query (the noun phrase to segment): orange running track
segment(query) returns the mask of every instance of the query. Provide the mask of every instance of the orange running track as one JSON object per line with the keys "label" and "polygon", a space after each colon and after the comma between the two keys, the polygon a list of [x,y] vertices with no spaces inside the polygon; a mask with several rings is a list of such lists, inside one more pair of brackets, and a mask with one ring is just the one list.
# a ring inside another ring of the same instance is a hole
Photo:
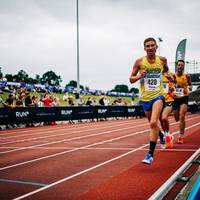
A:
{"label": "orange running track", "polygon": [[[0,131],[0,200],[19,199],[51,199],[68,200],[75,199],[79,200],[98,199],[112,200],[147,199],[177,171],[186,161],[192,155],[199,149],[200,145],[199,130],[200,132],[200,114],[188,114],[186,118],[186,124],[185,143],[181,145],[175,143],[173,149],[167,150],[161,150],[158,142],[153,164],[149,166],[141,163],[148,150],[149,126],[146,118],[140,119],[112,120],[100,122],[81,123],[73,125],[65,124],[53,126],[47,126]],[[178,133],[178,123],[170,116],[170,127],[176,141]]]}

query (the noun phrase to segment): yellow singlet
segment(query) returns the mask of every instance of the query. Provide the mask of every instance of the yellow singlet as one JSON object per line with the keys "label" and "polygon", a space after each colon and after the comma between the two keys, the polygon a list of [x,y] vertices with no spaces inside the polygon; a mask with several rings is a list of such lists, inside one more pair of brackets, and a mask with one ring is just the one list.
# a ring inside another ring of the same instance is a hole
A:
{"label": "yellow singlet", "polygon": [[169,80],[164,74],[162,77],[163,83],[163,87],[165,98],[165,102],[170,102],[174,101],[174,93],[173,95],[174,91],[174,83],[170,81]]}
{"label": "yellow singlet", "polygon": [[140,68],[140,74],[141,72],[141,71],[146,70],[147,72],[146,76],[144,78],[140,79],[140,87],[141,95],[140,100],[143,101],[147,101],[147,102],[152,100],[159,96],[163,95],[162,75],[163,68],[159,56],[156,56],[155,61],[153,64],[149,63],[146,56],[142,58],[142,64]]}
{"label": "yellow singlet", "polygon": [[176,83],[175,92],[175,96],[176,94],[175,98],[180,98],[186,96],[190,95],[189,94],[188,89],[188,80],[186,74],[184,73],[180,76],[177,75],[177,73],[174,75],[176,75],[177,85]]}

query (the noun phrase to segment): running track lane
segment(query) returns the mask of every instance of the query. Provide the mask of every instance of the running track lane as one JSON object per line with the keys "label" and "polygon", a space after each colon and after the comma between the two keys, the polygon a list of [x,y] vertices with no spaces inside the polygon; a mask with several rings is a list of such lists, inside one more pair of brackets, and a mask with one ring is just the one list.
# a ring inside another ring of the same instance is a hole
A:
{"label": "running track lane", "polygon": [[[70,199],[74,194],[72,195],[75,191],[73,191],[73,188],[76,188],[76,192],[80,187],[80,191],[84,184],[86,189],[88,185],[89,186],[91,187],[93,186],[87,182],[90,182],[95,183],[94,179],[101,179],[101,177],[109,177],[110,173],[107,167],[106,168],[102,166],[100,167],[104,169],[93,170],[93,174],[92,171],[78,177],[79,181],[77,180],[73,180],[71,179],[61,184],[56,185],[53,187],[45,190],[34,195],[31,195],[30,198],[35,199],[34,196],[36,196],[38,200],[39,199],[55,199],[54,193],[58,197],[59,194],[60,199]],[[139,153],[130,154],[122,159],[121,159],[117,160],[120,161],[124,164],[129,162],[129,164],[127,164],[125,169],[129,168],[134,164],[138,164],[143,157],[146,152],[146,149],[144,153],[144,151],[140,151]],[[104,153],[100,153],[97,151],[103,152],[101,151],[107,150],[101,147],[100,149],[92,149],[88,152],[89,150],[84,153],[83,151],[78,154],[76,154],[77,158],[81,160],[81,157],[85,157],[85,153],[89,153],[91,157],[92,155],[91,151],[92,152],[96,151],[97,155],[104,156],[105,156]],[[119,162],[118,162],[116,166],[116,162],[112,162],[112,163],[109,170],[116,170],[114,174],[115,175],[119,174],[122,169],[118,166]],[[31,186],[15,185],[19,190],[20,192],[20,188],[24,186],[26,193],[31,190],[35,190],[36,186]],[[18,170],[18,174],[25,172],[23,168],[16,168],[14,171],[9,171],[9,175],[10,173],[11,172],[11,178]],[[55,180],[57,178],[56,176],[59,172],[52,171],[51,175],[52,180],[51,181]],[[125,145],[129,142],[132,143],[136,140],[137,141],[141,141],[139,140],[134,137],[134,140],[130,141],[130,136],[127,141],[123,141]],[[44,164],[41,164],[39,168],[43,173],[44,170],[44,177],[46,169],[44,168]],[[29,171],[36,171],[32,168],[34,167],[27,166]],[[72,163],[69,163],[70,166],[66,166],[69,171]],[[143,138],[143,139],[147,137],[143,134],[140,134]],[[122,149],[117,153],[124,151],[126,149]],[[85,162],[91,162],[91,159],[90,161],[86,159]],[[101,158],[100,158],[95,161],[101,161]],[[111,157],[114,157],[113,153],[111,153]],[[5,187],[4,190],[0,190],[5,192]],[[53,162],[52,159],[50,163]],[[16,192],[15,196],[16,194],[17,196],[17,190]],[[139,146],[141,143],[139,142]],[[13,186],[12,184],[9,186]],[[192,117],[195,116],[194,114]],[[147,132],[146,135],[148,135]],[[118,168],[118,170],[115,169]],[[50,196],[47,195],[50,194]],[[196,122],[198,121],[197,119]],[[121,120],[120,123],[122,122]],[[124,133],[123,131],[122,134]],[[145,141],[146,143],[146,138]],[[71,181],[71,186],[70,184]],[[71,188],[72,190],[69,189]]]}
{"label": "running track lane", "polygon": [[[180,152],[174,151],[166,150],[156,154],[155,159],[152,165],[145,165],[140,163],[132,167],[118,175],[108,180],[84,194],[76,198],[76,200],[121,200],[130,200],[134,199],[141,200],[145,200],[149,198],[163,183],[167,181],[169,177],[173,175],[184,163],[194,152],[188,151],[178,151]],[[200,127],[199,130],[194,132],[186,138],[187,145],[192,145],[190,146],[196,145],[200,147],[200,139],[199,135]]]}

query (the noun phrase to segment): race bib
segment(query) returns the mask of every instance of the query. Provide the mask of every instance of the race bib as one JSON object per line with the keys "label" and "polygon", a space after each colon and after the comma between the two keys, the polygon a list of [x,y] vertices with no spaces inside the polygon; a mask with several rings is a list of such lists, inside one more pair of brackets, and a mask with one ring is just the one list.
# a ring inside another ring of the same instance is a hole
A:
{"label": "race bib", "polygon": [[163,90],[164,94],[167,94],[169,91],[169,83],[163,83]]}
{"label": "race bib", "polygon": [[158,77],[145,77],[144,81],[145,91],[159,91],[160,89],[160,78]]}
{"label": "race bib", "polygon": [[179,97],[185,96],[184,95],[184,89],[182,88],[175,88],[175,95]]}

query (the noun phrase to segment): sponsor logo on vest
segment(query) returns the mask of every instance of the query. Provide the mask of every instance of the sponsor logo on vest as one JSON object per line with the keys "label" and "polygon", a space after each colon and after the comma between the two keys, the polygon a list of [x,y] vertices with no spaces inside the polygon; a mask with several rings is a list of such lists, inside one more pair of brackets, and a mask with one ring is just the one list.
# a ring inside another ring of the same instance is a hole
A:
{"label": "sponsor logo on vest", "polygon": [[61,115],[71,115],[72,114],[72,110],[61,110]]}
{"label": "sponsor logo on vest", "polygon": [[30,116],[29,115],[29,111],[24,111],[22,112],[16,112],[16,117],[21,118]]}
{"label": "sponsor logo on vest", "polygon": [[129,108],[128,111],[130,113],[135,112],[135,108]]}
{"label": "sponsor logo on vest", "polygon": [[98,113],[102,114],[107,112],[107,109],[98,109]]}

